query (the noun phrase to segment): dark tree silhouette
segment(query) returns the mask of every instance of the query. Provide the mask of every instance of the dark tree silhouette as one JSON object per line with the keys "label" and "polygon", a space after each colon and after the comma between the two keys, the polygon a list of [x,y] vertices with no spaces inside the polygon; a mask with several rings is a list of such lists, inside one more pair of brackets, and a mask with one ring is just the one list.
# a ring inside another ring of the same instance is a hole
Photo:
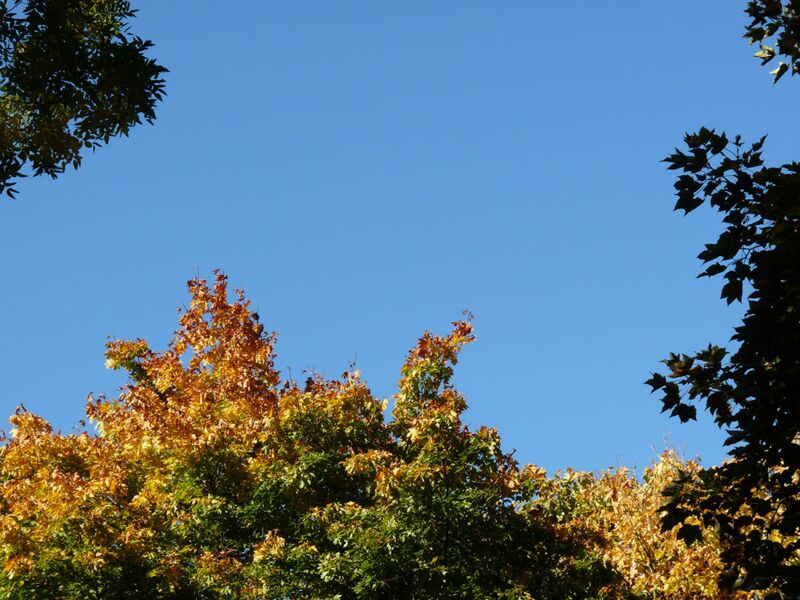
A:
{"label": "dark tree silhouette", "polygon": [[[692,354],[673,354],[665,361],[670,373],[654,375],[647,383],[660,392],[664,410],[684,421],[696,418],[695,401],[700,401],[726,433],[731,460],[693,476],[684,475],[668,490],[664,527],[680,526],[680,535],[690,543],[701,534],[697,519],[719,531],[726,568],[721,583],[728,588],[754,589],[773,585],[788,597],[800,595],[800,164],[794,162],[775,167],[765,166],[761,155],[765,137],[748,147],[738,136],[731,141],[726,135],[704,128],[685,137],[686,150],[677,150],[665,160],[671,169],[678,170],[676,210],[691,212],[706,202],[721,213],[726,229],[697,256],[707,265],[701,276],[723,278],[722,297],[729,303],[746,301],[747,309],[741,324],[735,329],[730,350],[714,345]],[[750,1],[746,12],[751,18],[745,37],[762,45],[757,55],[765,63],[778,55],[786,58],[773,73],[776,81],[789,70],[800,73],[800,2]],[[766,44],[775,37],[775,48]]]}

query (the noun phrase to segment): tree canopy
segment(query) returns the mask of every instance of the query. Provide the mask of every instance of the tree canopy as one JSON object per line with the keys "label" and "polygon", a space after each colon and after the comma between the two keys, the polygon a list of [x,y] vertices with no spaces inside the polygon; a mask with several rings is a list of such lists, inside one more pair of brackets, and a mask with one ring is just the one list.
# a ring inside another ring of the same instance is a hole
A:
{"label": "tree canopy", "polygon": [[155,119],[155,105],[163,98],[165,68],[146,55],[152,43],[130,33],[129,21],[136,13],[125,0],[4,0],[0,5],[0,192],[12,196],[16,193],[15,180],[27,174],[57,176],[70,165],[78,168],[85,150],[97,148],[119,134],[127,135],[134,125]]}
{"label": "tree canopy", "polygon": [[384,420],[385,403],[373,396],[355,371],[330,382],[313,373],[304,384],[281,381],[273,365],[274,335],[266,333],[242,296],[230,303],[224,275],[210,288],[202,281],[190,281],[191,305],[181,318],[181,328],[167,350],[156,354],[141,340],[108,344],[107,365],[128,370],[132,383],[117,399],[90,399],[86,411],[98,434],[57,435],[41,418],[21,410],[12,419],[14,430],[0,457],[0,547],[4,565],[0,593],[9,598],[56,597],[364,598],[593,597],[613,578],[611,568],[570,530],[560,531],[536,502],[546,478],[539,468],[522,468],[501,449],[497,431],[485,427],[470,432],[460,420],[467,403],[449,382],[461,348],[472,340],[471,324],[460,321],[446,338],[425,333],[404,364],[390,422]]}
{"label": "tree canopy", "polygon": [[226,278],[220,274],[212,286],[201,280],[190,281],[191,301],[167,350],[155,352],[142,340],[109,342],[106,366],[127,371],[131,381],[117,398],[89,398],[85,411],[94,428],[66,435],[54,431],[43,418],[21,409],[11,418],[13,428],[0,453],[0,597],[12,599],[51,598],[492,598],[545,599],[746,598],[747,594],[722,592],[716,584],[722,564],[715,530],[707,528],[703,543],[689,547],[673,533],[661,534],[658,515],[663,489],[679,469],[695,474],[699,467],[668,452],[640,480],[623,468],[595,475],[568,470],[550,477],[539,466],[518,464],[502,447],[498,432],[485,426],[472,431],[461,420],[467,401],[450,383],[460,351],[474,339],[470,322],[456,322],[447,337],[424,333],[405,361],[389,419],[387,401],[374,397],[356,370],[331,381],[313,372],[304,383],[282,380],[274,365],[275,334],[267,333],[241,293],[229,300]]}
{"label": "tree canopy", "polygon": [[[701,402],[727,434],[730,459],[722,465],[679,476],[668,491],[664,528],[679,527],[680,536],[690,542],[702,537],[700,522],[719,531],[725,567],[720,582],[728,589],[752,589],[772,584],[789,597],[800,595],[800,360],[800,164],[796,162],[767,167],[761,153],[767,136],[751,144],[705,128],[685,137],[686,150],[678,149],[666,159],[670,169],[679,171],[676,209],[689,213],[706,204],[721,213],[725,228],[715,242],[707,244],[698,257],[706,266],[700,277],[721,277],[724,281],[720,295],[729,303],[746,301],[747,307],[741,324],[735,328],[730,349],[714,344],[691,354],[671,354],[667,360],[668,374],[655,374],[648,382],[661,396],[664,410],[684,421],[697,418],[696,402]],[[791,67],[793,74],[800,72],[800,7],[797,2],[764,1],[750,2],[746,11],[752,18],[745,37],[758,42],[776,37],[776,48],[764,45],[757,55],[765,64],[777,54],[787,58],[774,72],[776,81]]]}

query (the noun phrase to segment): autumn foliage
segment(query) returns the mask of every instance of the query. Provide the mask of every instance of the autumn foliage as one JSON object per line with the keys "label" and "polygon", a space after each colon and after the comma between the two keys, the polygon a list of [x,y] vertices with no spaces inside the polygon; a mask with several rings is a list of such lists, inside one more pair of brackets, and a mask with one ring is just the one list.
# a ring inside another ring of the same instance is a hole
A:
{"label": "autumn foliage", "polygon": [[262,597],[511,597],[567,597],[597,589],[601,582],[579,543],[531,510],[544,477],[539,469],[521,468],[502,450],[495,430],[468,431],[459,419],[466,401],[448,385],[459,350],[472,340],[471,325],[458,322],[449,337],[424,336],[405,363],[391,421],[384,420],[385,402],[373,397],[355,371],[331,382],[312,375],[303,386],[282,382],[273,365],[274,335],[266,333],[241,296],[229,303],[224,275],[210,289],[203,280],[190,282],[191,304],[181,317],[181,327],[166,352],[155,353],[142,341],[110,343],[107,352],[108,367],[127,369],[132,382],[117,399],[89,399],[86,412],[97,434],[57,435],[42,418],[20,410],[12,419],[13,430],[2,454],[2,546],[4,567],[0,589],[6,597]]}
{"label": "autumn foliage", "polygon": [[191,302],[168,349],[157,353],[141,340],[108,344],[107,367],[128,371],[131,382],[116,399],[90,398],[85,411],[95,430],[69,435],[58,434],[40,417],[20,409],[11,419],[13,427],[0,456],[0,550],[3,562],[0,598],[717,598],[718,550],[712,535],[691,548],[671,534],[661,534],[658,516],[662,491],[679,469],[695,469],[669,452],[639,480],[623,468],[595,476],[569,471],[549,478],[541,468],[520,465],[502,450],[497,431],[484,427],[472,432],[460,421],[467,402],[449,383],[461,349],[474,339],[470,322],[457,322],[446,338],[425,333],[404,363],[390,418],[386,419],[387,401],[375,398],[355,371],[331,381],[312,374],[303,385],[282,380],[274,365],[275,334],[266,332],[240,291],[229,301],[226,278],[220,273],[212,287],[201,280],[190,281]]}
{"label": "autumn foliage", "polygon": [[665,450],[640,476],[624,466],[608,470],[596,475],[569,471],[551,481],[552,493],[571,496],[575,507],[570,524],[571,528],[588,530],[596,536],[603,557],[625,581],[626,592],[637,598],[654,598],[676,600],[691,598],[737,600],[762,598],[773,590],[765,589],[748,592],[725,590],[718,584],[724,567],[721,557],[722,548],[716,530],[701,525],[699,520],[695,521],[703,534],[701,543],[688,544],[679,538],[677,529],[663,530],[660,516],[665,500],[665,495],[678,477],[695,475],[702,470],[697,461],[681,459],[674,450]]}

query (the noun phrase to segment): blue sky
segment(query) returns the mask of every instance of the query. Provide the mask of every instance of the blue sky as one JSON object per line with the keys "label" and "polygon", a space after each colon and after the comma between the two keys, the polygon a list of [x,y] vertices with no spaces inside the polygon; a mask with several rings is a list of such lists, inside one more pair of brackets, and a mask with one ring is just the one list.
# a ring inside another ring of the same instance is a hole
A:
{"label": "blue sky", "polygon": [[455,381],[469,400],[468,422],[496,426],[518,459],[555,469],[569,465],[584,469],[647,464],[665,441],[712,464],[721,460],[720,435],[708,418],[685,427],[659,413],[659,402],[642,383],[670,351],[691,351],[711,341],[725,343],[742,309],[724,307],[717,282],[697,279],[696,253],[720,228],[713,214],[700,212],[686,219],[673,211],[672,177],[659,162],[689,130],[705,125],[752,138],[768,131],[767,160],[789,161],[797,132],[783,123],[800,98],[791,81],[774,87],[742,39],[744,1],[600,2],[238,2],[223,11],[219,3],[143,0],[133,30],[156,43],[153,53],[171,72],[157,122],[87,157],[82,168],[57,180],[23,180],[18,200],[0,202],[0,315],[0,412],[7,416],[20,402],[66,431],[81,417],[87,392],[114,394],[124,379],[103,367],[106,337],[142,338],[161,349],[174,330],[187,279],[222,267],[255,304],[268,328],[279,331],[279,364],[296,374],[309,367],[336,376],[354,360],[378,396],[392,395],[406,351],[425,328],[444,333],[465,308],[475,313],[478,341],[464,352]]}

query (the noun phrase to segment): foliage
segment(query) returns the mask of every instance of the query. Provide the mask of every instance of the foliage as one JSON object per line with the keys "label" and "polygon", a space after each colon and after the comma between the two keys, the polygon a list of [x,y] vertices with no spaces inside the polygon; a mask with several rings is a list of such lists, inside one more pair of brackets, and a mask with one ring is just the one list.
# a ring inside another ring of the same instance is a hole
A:
{"label": "foliage", "polygon": [[761,60],[763,65],[768,63],[778,56],[786,58],[788,62],[780,61],[778,67],[771,72],[776,83],[787,71],[794,75],[800,73],[800,0],[751,0],[747,6],[746,12],[751,20],[746,29],[745,38],[749,40],[751,44],[758,43],[761,49],[754,55]]}
{"label": "foliage", "polygon": [[76,169],[81,163],[83,150],[96,148],[118,134],[127,135],[132,127],[144,120],[151,122],[155,117],[154,106],[163,97],[165,69],[145,55],[152,43],[131,34],[128,22],[135,14],[126,0],[3,0],[0,4],[0,194],[15,195],[14,180],[25,175],[27,165],[34,176],[44,174],[55,177],[72,164]]}
{"label": "foliage", "polygon": [[667,450],[645,471],[640,479],[628,469],[621,467],[603,472],[596,476],[568,471],[564,476],[551,480],[560,491],[565,487],[573,490],[576,505],[570,526],[591,532],[599,542],[604,557],[624,578],[628,590],[637,597],[670,600],[682,600],[686,598],[728,600],[763,597],[769,590],[747,593],[740,591],[729,593],[718,586],[718,578],[723,569],[719,537],[713,528],[706,527],[698,520],[693,521],[703,534],[702,542],[688,545],[678,537],[676,530],[662,532],[660,515],[664,492],[681,473],[695,474],[701,471],[698,462],[681,460],[673,450]]}
{"label": "foliage", "polygon": [[549,482],[541,469],[520,466],[501,450],[497,431],[484,427],[471,432],[460,419],[467,404],[450,382],[459,351],[473,339],[470,323],[460,321],[446,338],[425,333],[404,364],[391,420],[384,420],[385,402],[374,398],[356,371],[330,381],[314,374],[302,385],[281,381],[273,363],[274,334],[267,334],[241,295],[229,302],[225,277],[219,274],[212,288],[203,281],[190,281],[191,302],[167,351],[156,353],[141,340],[108,344],[107,366],[128,370],[132,381],[117,399],[90,398],[86,411],[97,433],[58,434],[41,418],[20,409],[12,419],[13,429],[0,455],[0,597],[9,598],[559,598],[611,597],[616,576],[581,529],[566,527],[570,514],[559,515],[541,498]]}
{"label": "foliage", "polygon": [[[707,265],[700,277],[723,276],[722,296],[728,303],[748,301],[741,325],[735,328],[731,350],[713,344],[693,354],[672,354],[664,361],[670,372],[656,374],[646,383],[661,394],[663,409],[684,422],[696,418],[696,402],[704,403],[718,425],[726,431],[731,460],[713,468],[680,472],[667,490],[663,528],[677,527],[678,537],[691,543],[701,539],[711,526],[720,540],[723,565],[719,583],[727,590],[771,588],[777,597],[800,595],[800,406],[796,400],[800,384],[800,166],[795,162],[775,167],[765,166],[761,155],[765,137],[748,146],[738,136],[731,141],[725,134],[703,128],[685,138],[687,152],[678,149],[666,159],[671,169],[679,171],[676,209],[689,213],[706,203],[723,215],[724,231],[697,256]],[[744,36],[762,47],[756,55],[765,65],[777,56],[785,58],[773,72],[776,82],[787,72],[800,73],[800,4],[795,0],[751,0],[745,9],[751,20]]]}
{"label": "foliage", "polygon": [[797,401],[800,380],[800,164],[792,163],[777,167],[764,166],[761,152],[764,138],[747,147],[738,136],[733,140],[706,128],[686,137],[688,152],[678,150],[666,159],[672,169],[682,172],[675,186],[678,192],[677,208],[689,213],[706,202],[722,214],[726,229],[698,257],[708,266],[700,276],[723,276],[722,297],[729,303],[747,298],[747,310],[732,339],[736,346],[732,351],[713,345],[691,355],[672,354],[665,362],[670,371],[667,375],[656,374],[647,382],[662,395],[663,408],[684,421],[696,418],[695,400],[703,402],[719,426],[727,431],[732,460],[696,474],[679,477],[670,496],[665,526],[681,525],[680,535],[689,541],[698,537],[700,532],[690,519],[698,518],[719,530],[727,568],[722,579],[727,587],[758,588],[775,581],[785,594],[800,594],[800,406]]}

